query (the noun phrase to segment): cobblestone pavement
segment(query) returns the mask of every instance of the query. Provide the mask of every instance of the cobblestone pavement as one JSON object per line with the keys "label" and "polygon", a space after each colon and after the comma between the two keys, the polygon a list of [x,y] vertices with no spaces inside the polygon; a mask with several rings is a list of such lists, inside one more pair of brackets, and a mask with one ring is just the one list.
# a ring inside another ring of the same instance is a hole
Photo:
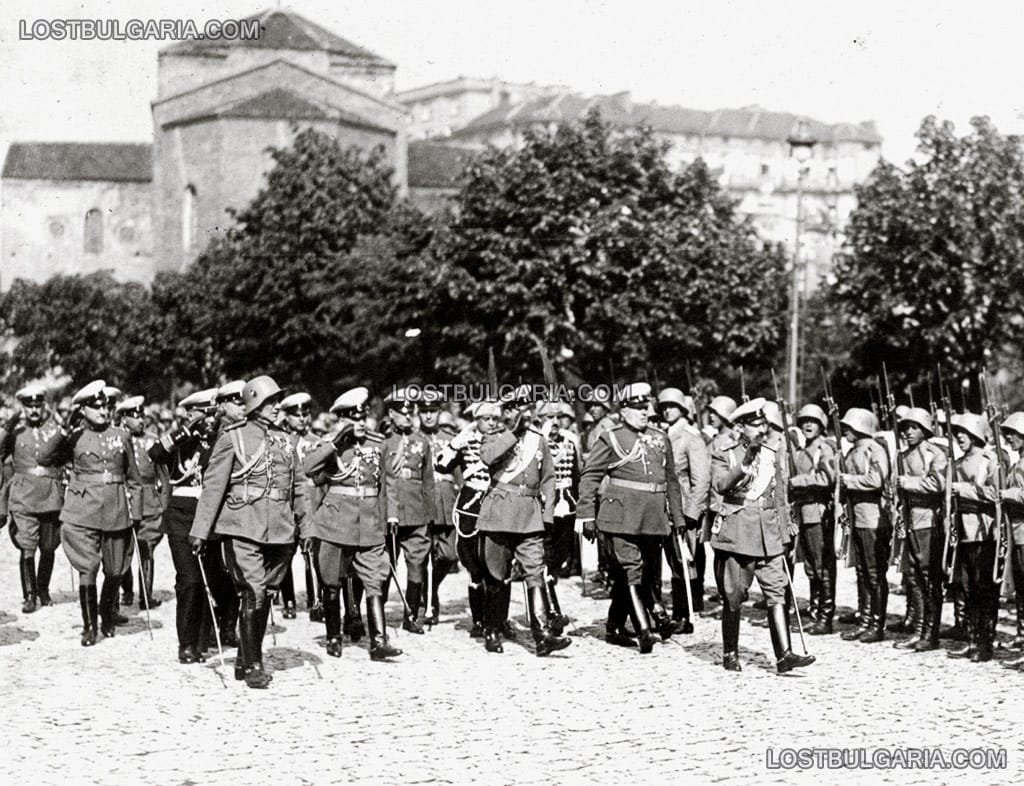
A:
{"label": "cobblestone pavement", "polygon": [[[464,572],[450,577],[442,588],[442,624],[422,637],[395,630],[390,635],[406,653],[394,663],[370,663],[365,642],[346,647],[341,660],[325,656],[322,628],[301,613],[296,621],[278,620],[264,647],[275,678],[270,690],[253,692],[231,678],[232,650],[226,664],[178,665],[174,629],[173,574],[166,543],[157,551],[157,595],[166,602],[152,614],[153,641],[135,609],[131,624],[89,650],[79,645],[80,617],[68,564],[60,553],[53,581],[57,605],[22,616],[16,552],[5,543],[0,553],[0,670],[5,705],[0,729],[6,783],[123,784],[488,783],[658,783],[679,780],[702,783],[949,783],[1019,783],[1024,769],[1024,674],[1001,669],[997,660],[986,665],[949,661],[943,652],[917,654],[895,651],[889,642],[870,645],[842,642],[838,636],[807,638],[818,662],[808,670],[776,676],[763,612],[745,612],[740,641],[743,673],[726,673],[721,667],[719,621],[701,618],[694,635],[675,637],[647,656],[605,644],[600,638],[607,601],[581,597],[579,578],[561,582],[561,600],[578,627],[571,648],[543,659],[534,656],[531,645],[506,644],[505,655],[489,655],[468,634]],[[766,749],[825,747],[1006,748],[1009,767],[1002,770],[790,770],[769,768]],[[841,571],[840,605],[847,606],[853,597],[853,572]],[[511,607],[525,643],[523,596],[517,586]],[[903,597],[891,596],[890,619],[903,610]],[[1003,640],[1009,634],[1009,609],[1001,609]],[[797,567],[797,593],[806,598],[806,581]],[[400,621],[400,607],[392,602],[388,619]],[[295,574],[301,586],[301,560],[295,559]]]}

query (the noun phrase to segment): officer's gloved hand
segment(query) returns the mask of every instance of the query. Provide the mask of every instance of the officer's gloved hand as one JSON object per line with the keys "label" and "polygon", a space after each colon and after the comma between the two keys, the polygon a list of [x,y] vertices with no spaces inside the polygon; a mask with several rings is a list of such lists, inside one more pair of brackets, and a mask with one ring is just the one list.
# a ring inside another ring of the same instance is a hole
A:
{"label": "officer's gloved hand", "polygon": [[684,534],[687,528],[686,524],[685,519],[682,521],[672,521],[672,529],[674,534]]}
{"label": "officer's gloved hand", "polygon": [[399,522],[397,518],[389,518],[387,521],[387,528],[386,533],[388,537],[392,537],[397,533]]}
{"label": "officer's gloved hand", "polygon": [[747,446],[743,461],[743,465],[750,466],[756,460],[761,448],[763,440],[761,435],[757,435]]}
{"label": "officer's gloved hand", "polygon": [[337,434],[333,437],[333,442],[337,449],[341,449],[354,441],[354,423],[348,422],[341,427]]}
{"label": "officer's gloved hand", "polygon": [[308,555],[313,553],[314,547],[314,539],[310,537],[306,537],[300,539],[300,548],[302,553]]}
{"label": "officer's gloved hand", "polygon": [[132,528],[137,531],[141,526],[142,520],[134,517],[131,521]]}
{"label": "officer's gloved hand", "polygon": [[188,540],[193,554],[198,557],[204,553],[206,546],[206,540],[199,538],[190,536]]}
{"label": "officer's gloved hand", "polygon": [[468,445],[472,438],[473,434],[473,428],[470,427],[463,430],[453,437],[449,443],[449,446],[454,450],[460,450]]}
{"label": "officer's gloved hand", "polygon": [[593,520],[588,520],[583,522],[582,531],[583,536],[589,541],[593,542],[597,536],[597,531],[596,522]]}
{"label": "officer's gloved hand", "polygon": [[552,535],[554,531],[554,523],[553,519],[549,520],[543,520],[543,526],[545,531],[548,535]]}

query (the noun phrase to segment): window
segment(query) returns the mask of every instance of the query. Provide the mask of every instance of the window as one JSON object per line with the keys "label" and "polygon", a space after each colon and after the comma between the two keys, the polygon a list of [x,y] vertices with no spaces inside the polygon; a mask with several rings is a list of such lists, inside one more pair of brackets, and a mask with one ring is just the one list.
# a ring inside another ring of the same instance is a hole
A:
{"label": "window", "polygon": [[87,254],[97,254],[102,253],[103,247],[103,238],[102,215],[99,209],[94,208],[87,211],[85,216],[84,235],[84,252]]}
{"label": "window", "polygon": [[196,207],[197,191],[191,183],[185,187],[182,203],[182,247],[184,251],[190,251],[195,243],[197,232],[197,212]]}

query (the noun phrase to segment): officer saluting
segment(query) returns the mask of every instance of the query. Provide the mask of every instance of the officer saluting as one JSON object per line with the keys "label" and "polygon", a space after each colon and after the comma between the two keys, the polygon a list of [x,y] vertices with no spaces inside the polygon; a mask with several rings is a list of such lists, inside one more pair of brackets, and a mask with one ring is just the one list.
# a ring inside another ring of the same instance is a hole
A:
{"label": "officer saluting", "polygon": [[264,669],[261,646],[270,612],[269,593],[277,589],[295,551],[297,525],[304,516],[304,486],[300,464],[291,437],[273,423],[273,408],[283,392],[270,376],[259,376],[246,383],[243,393],[246,420],[222,429],[212,450],[191,532],[195,550],[201,552],[212,533],[220,535],[226,564],[241,599],[240,620],[240,650],[235,670],[236,679],[244,679],[249,688],[267,688],[272,678]]}
{"label": "officer saluting", "polygon": [[[634,383],[624,388],[621,412],[622,424],[605,429],[598,437],[582,471],[577,515],[586,537],[593,539],[598,529],[609,538],[615,582],[607,626],[609,639],[616,643],[627,643],[622,628],[631,607],[640,653],[650,653],[655,642],[647,609],[652,608],[663,639],[670,638],[675,626],[654,598],[652,584],[660,581],[662,541],[673,526],[682,533],[685,529],[680,487],[674,464],[672,448],[667,435],[648,425],[651,390],[647,383]],[[596,496],[605,475],[608,480],[595,520]]]}
{"label": "officer saluting", "polygon": [[303,470],[325,491],[322,502],[314,514],[304,521],[301,530],[303,549],[310,549],[314,538],[318,541],[316,557],[324,586],[323,603],[328,655],[339,658],[342,653],[340,606],[340,588],[356,574],[365,588],[367,616],[370,630],[370,658],[377,662],[403,653],[388,644],[382,591],[389,574],[388,559],[385,550],[385,519],[382,470],[383,436],[365,428],[365,408],[368,392],[365,387],[357,387],[339,396],[330,409],[339,417],[339,429],[331,441],[326,440],[307,454]]}
{"label": "officer saluting", "polygon": [[[40,464],[40,454],[51,453],[60,438],[60,428],[46,408],[44,388],[35,385],[22,388],[15,394],[23,409],[12,416],[0,431],[0,462],[11,456],[14,472],[9,489],[8,511],[12,522],[12,537],[21,552],[20,569],[24,602],[22,613],[35,612],[37,604],[50,607],[49,583],[52,573],[55,552],[60,543],[60,511],[63,503],[62,472],[61,466]],[[35,564],[35,550],[41,551],[37,575]]]}
{"label": "officer saluting", "polygon": [[721,496],[720,514],[712,530],[711,544],[715,551],[715,576],[722,599],[723,665],[726,670],[739,671],[738,642],[741,604],[755,576],[767,602],[770,632],[779,674],[809,665],[816,659],[811,655],[799,656],[792,652],[788,616],[785,603],[788,582],[783,562],[788,540],[788,523],[780,519],[776,496],[785,493],[785,480],[780,455],[766,444],[768,424],[763,411],[767,401],[759,396],[741,405],[732,413],[732,425],[737,431],[735,439],[715,450],[712,456],[712,485]]}

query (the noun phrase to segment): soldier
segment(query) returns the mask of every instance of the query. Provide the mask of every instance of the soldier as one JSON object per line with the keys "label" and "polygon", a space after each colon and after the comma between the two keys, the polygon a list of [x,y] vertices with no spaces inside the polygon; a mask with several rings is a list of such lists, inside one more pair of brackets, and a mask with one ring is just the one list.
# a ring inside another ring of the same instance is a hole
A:
{"label": "soldier", "polygon": [[[456,478],[452,472],[443,472],[434,468],[434,488],[435,521],[429,532],[431,543],[429,557],[432,570],[430,587],[425,590],[431,593],[431,615],[428,621],[432,626],[439,622],[439,587],[452,568],[458,562],[456,533],[452,515],[456,497]],[[440,397],[431,395],[423,398],[419,405],[420,432],[429,440],[431,455],[436,459],[454,436],[454,417],[449,413],[440,411]]]}
{"label": "soldier", "polygon": [[[475,422],[452,438],[436,458],[435,469],[441,472],[452,472],[457,468],[461,471],[462,483],[457,494],[452,516],[456,528],[458,558],[469,574],[468,595],[472,623],[469,633],[472,638],[484,637],[484,586],[485,570],[477,525],[481,502],[490,485],[490,473],[480,457],[480,447],[484,434],[495,428],[500,418],[500,407],[492,402],[479,402],[466,407],[464,413],[475,418]],[[502,588],[503,617],[507,619],[507,611],[510,599],[510,589],[507,585]],[[502,631],[505,638],[514,639],[515,630],[506,621]]]}
{"label": "soldier", "polygon": [[793,454],[796,473],[789,480],[793,503],[797,507],[800,520],[799,546],[809,584],[811,616],[814,621],[808,631],[813,635],[832,634],[835,608],[836,557],[834,543],[835,515],[831,508],[835,481],[835,450],[823,435],[828,424],[826,413],[815,404],[807,404],[799,411],[796,421],[804,437],[804,446],[794,449]]}
{"label": "soldier", "polygon": [[[205,662],[203,632],[209,614],[202,581],[202,575],[197,557],[193,554],[188,540],[202,488],[202,477],[210,455],[215,422],[217,387],[194,392],[179,403],[189,420],[166,431],[148,451],[150,460],[162,467],[166,482],[163,511],[160,529],[166,535],[175,571],[176,625],[179,663],[186,664]],[[229,604],[226,608],[217,600],[223,646],[238,646],[234,628],[237,620],[237,604]],[[209,549],[202,557],[208,577],[213,581],[213,568],[221,562],[215,556],[219,549]]]}
{"label": "soldier", "polygon": [[570,646],[569,639],[561,637],[552,630],[548,600],[544,587],[544,532],[553,525],[555,498],[554,468],[546,439],[529,424],[529,386],[521,386],[505,404],[504,423],[484,435],[480,449],[481,459],[490,471],[492,482],[482,500],[477,524],[483,540],[482,550],[485,567],[485,645],[488,652],[502,652],[501,631],[505,621],[502,588],[509,581],[513,557],[520,563],[528,590],[528,615],[538,657]]}
{"label": "soldier", "polygon": [[679,481],[683,503],[683,514],[686,527],[685,539],[687,547],[694,560],[694,565],[683,565],[673,537],[669,537],[664,544],[667,558],[672,571],[672,614],[676,633],[689,634],[693,632],[693,625],[689,615],[685,582],[690,582],[694,614],[703,611],[703,577],[705,566],[705,552],[703,543],[700,539],[702,522],[707,510],[707,502],[710,486],[710,458],[704,441],[692,427],[685,416],[687,409],[686,398],[678,388],[667,388],[658,395],[658,406],[668,427],[667,432],[672,448],[675,471]]}
{"label": "soldier", "polygon": [[[385,441],[383,449],[383,464],[388,535],[387,544],[392,565],[397,565],[399,547],[404,556],[407,572],[405,599],[408,607],[404,613],[403,630],[422,635],[425,629],[418,618],[426,574],[426,563],[431,545],[429,531],[436,520],[434,489],[433,463],[429,439],[422,434],[413,431],[414,404],[403,389],[384,399],[394,431]],[[386,601],[390,579],[386,578],[384,595]]]}
{"label": "soldier", "polygon": [[220,535],[225,561],[240,597],[240,649],[235,668],[235,679],[244,679],[248,688],[267,689],[272,678],[263,667],[262,642],[270,612],[270,593],[276,590],[294,553],[297,531],[304,514],[304,489],[301,468],[292,440],[273,423],[273,409],[283,392],[270,376],[259,376],[247,382],[242,393],[247,420],[222,428],[212,450],[191,531],[193,547],[200,556],[212,534]]}
{"label": "soldier", "polygon": [[754,577],[767,601],[768,620],[778,673],[813,664],[815,657],[810,655],[799,656],[792,652],[789,628],[789,616],[785,604],[788,582],[783,563],[788,535],[786,522],[781,520],[776,496],[784,489],[785,477],[780,454],[767,445],[768,424],[764,414],[765,398],[754,398],[734,410],[731,424],[737,429],[734,440],[716,449],[712,456],[712,485],[721,496],[721,509],[713,528],[711,543],[715,551],[715,575],[722,601],[723,665],[726,670],[739,671],[738,642],[741,604]]}
{"label": "soldier", "polygon": [[859,627],[841,634],[844,640],[870,643],[884,640],[888,589],[886,574],[890,553],[891,523],[883,512],[881,503],[884,485],[889,473],[888,458],[885,448],[873,439],[873,435],[877,430],[877,420],[872,412],[859,408],[850,408],[841,421],[842,437],[854,444],[845,458],[845,470],[839,479],[847,500],[852,504],[854,520],[850,522],[858,585]]}
{"label": "soldier", "polygon": [[[651,387],[645,383],[634,383],[623,388],[621,411],[622,425],[603,431],[587,460],[581,476],[578,517],[586,537],[593,539],[598,529],[605,534],[609,545],[613,578],[612,599],[606,624],[606,639],[611,643],[627,646],[631,640],[624,630],[625,617],[631,613],[640,653],[650,653],[654,643],[651,614],[664,641],[672,635],[674,626],[653,593],[654,582],[660,582],[662,542],[673,526],[681,535],[685,529],[679,482],[675,469],[671,444],[667,436],[648,426]],[[598,489],[606,476],[608,481],[599,508],[595,511]]]}
{"label": "soldier", "polygon": [[964,595],[964,620],[969,639],[962,647],[947,652],[950,658],[969,658],[973,662],[984,662],[992,659],[999,594],[999,588],[993,580],[996,543],[992,500],[995,494],[996,456],[986,453],[986,425],[983,416],[971,413],[952,418],[952,430],[963,454],[955,463],[952,491],[956,498],[957,515],[955,524],[958,528],[959,541],[956,560]]}
{"label": "soldier", "polygon": [[[165,468],[151,459],[149,451],[157,441],[156,435],[146,432],[143,409],[144,399],[141,395],[123,399],[115,408],[122,425],[130,434],[142,484],[142,510],[134,513],[134,518],[141,522],[135,533],[139,552],[139,608],[157,609],[163,602],[153,597],[154,551],[162,538],[161,521],[165,506],[167,481]],[[121,584],[127,594],[131,592],[130,565]]]}
{"label": "soldier", "polygon": [[[46,408],[44,388],[32,385],[23,388],[15,394],[22,408],[10,417],[0,432],[0,462],[10,458],[13,464],[13,474],[8,489],[8,514],[11,520],[12,539],[21,552],[20,571],[24,605],[21,612],[28,614],[35,611],[38,605],[53,606],[49,591],[55,552],[60,543],[60,511],[63,503],[62,470],[57,464],[40,464],[40,454],[53,454],[54,447],[60,439],[60,428]],[[40,551],[38,574],[35,563],[36,548]]]}
{"label": "soldier", "polygon": [[323,585],[324,620],[327,631],[327,653],[334,658],[342,655],[341,588],[355,572],[366,590],[366,609],[370,632],[370,658],[377,662],[403,654],[388,643],[382,590],[390,572],[385,547],[386,516],[383,482],[383,436],[365,428],[365,408],[368,392],[365,387],[357,387],[338,396],[330,410],[339,416],[339,429],[333,438],[312,449],[304,459],[304,471],[325,491],[319,508],[303,522],[301,530],[303,549],[310,550],[314,537],[319,544],[317,554]]}
{"label": "soldier", "polygon": [[910,638],[893,644],[895,648],[922,651],[938,649],[942,603],[943,570],[942,559],[944,530],[941,515],[947,460],[944,452],[929,441],[933,434],[933,425],[930,413],[922,408],[907,408],[897,422],[907,446],[902,453],[903,474],[897,477],[898,487],[903,493],[910,516],[907,526],[906,544],[908,564],[907,602],[920,609],[920,613],[912,618],[916,625]]}
{"label": "soldier", "polygon": [[562,428],[557,419],[562,407],[570,407],[564,403],[548,403],[540,406],[538,412],[542,420],[540,431],[547,441],[552,458],[555,475],[555,498],[553,526],[547,530],[544,537],[545,567],[544,587],[551,612],[550,621],[551,629],[556,635],[560,635],[570,620],[562,612],[556,590],[557,581],[567,564],[572,562],[573,546],[575,539],[575,518],[580,470],[578,441],[573,433]]}
{"label": "soldier", "polygon": [[[64,550],[69,561],[79,574],[79,591],[83,622],[82,646],[93,646],[97,637],[97,614],[102,618],[100,629],[104,637],[114,637],[115,625],[127,623],[127,618],[117,614],[116,605],[122,575],[126,567],[131,547],[130,526],[139,526],[139,519],[130,520],[129,511],[142,512],[142,489],[131,437],[121,429],[110,425],[108,403],[103,391],[106,383],[97,379],[79,390],[72,399],[73,410],[59,438],[38,456],[41,465],[52,466],[71,462],[71,476],[61,514]],[[97,604],[96,578],[101,564],[104,572],[103,588]]]}
{"label": "soldier", "polygon": [[[1001,430],[1011,450],[1015,451],[1019,457],[1010,469],[1001,496],[1004,502],[1002,508],[1004,516],[1008,516],[1012,547],[1010,555],[1011,569],[1015,592],[1016,622],[1016,635],[1009,646],[1013,649],[1024,650],[1024,412],[1018,411],[1010,414],[1001,424]],[[1024,653],[1021,656],[1003,663],[1003,667],[1019,669],[1024,665]]]}
{"label": "soldier", "polygon": [[[296,437],[296,449],[302,462],[312,449],[320,445],[321,439],[312,432],[311,397],[308,393],[298,392],[283,398],[278,408],[284,419],[284,427]],[[311,620],[323,622],[322,599],[322,583],[316,558],[317,543],[314,538],[308,553],[303,552],[307,589],[313,586],[313,575],[317,576],[313,592],[307,592],[306,607]],[[283,617],[287,619],[295,619],[295,606],[294,583],[290,564],[282,586],[281,594],[284,604]],[[314,511],[320,506],[319,489],[307,478],[307,489],[308,511]]]}

